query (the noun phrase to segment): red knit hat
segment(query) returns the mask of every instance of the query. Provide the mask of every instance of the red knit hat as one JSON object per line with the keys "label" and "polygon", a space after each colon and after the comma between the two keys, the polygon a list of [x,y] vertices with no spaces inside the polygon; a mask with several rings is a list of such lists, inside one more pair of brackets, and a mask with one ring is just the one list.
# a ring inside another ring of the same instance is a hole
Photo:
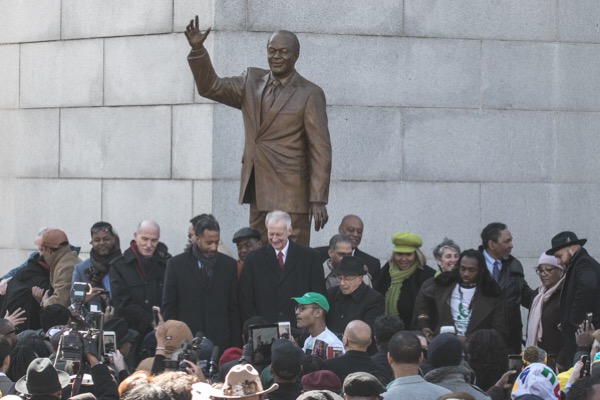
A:
{"label": "red knit hat", "polygon": [[242,355],[242,349],[236,347],[232,347],[225,350],[221,356],[218,363],[218,368],[220,369],[224,363],[230,362],[231,361],[240,359]]}

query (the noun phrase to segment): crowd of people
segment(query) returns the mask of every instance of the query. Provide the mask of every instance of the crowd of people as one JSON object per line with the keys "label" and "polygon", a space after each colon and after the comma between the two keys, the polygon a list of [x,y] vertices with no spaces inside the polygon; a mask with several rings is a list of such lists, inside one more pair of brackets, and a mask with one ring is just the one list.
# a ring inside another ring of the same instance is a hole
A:
{"label": "crowd of people", "polygon": [[[433,250],[434,267],[428,265],[420,236],[411,232],[395,232],[391,238],[391,257],[383,264],[360,248],[364,225],[357,215],[346,215],[326,247],[310,248],[293,241],[290,215],[277,210],[266,214],[267,243],[262,243],[260,231],[244,226],[231,238],[238,251],[235,259],[222,241],[218,220],[207,213],[190,219],[186,249],[174,257],[160,240],[160,226],[149,219],[140,223],[126,247],[109,222],[98,222],[91,226],[90,258],[81,261],[79,251],[60,228],[43,228],[34,240],[37,249],[27,260],[1,278],[0,359],[0,390],[3,396],[18,395],[38,399],[74,398],[127,399],[254,398],[273,399],[452,399],[600,399],[600,368],[593,368],[600,355],[600,323],[600,265],[584,250],[585,241],[572,232],[562,232],[551,238],[549,249],[541,254],[535,270],[541,281],[528,285],[521,262],[511,255],[513,238],[506,224],[490,223],[481,231],[481,247],[462,251],[456,242],[446,238]],[[521,307],[529,310],[525,328],[521,320]]]}

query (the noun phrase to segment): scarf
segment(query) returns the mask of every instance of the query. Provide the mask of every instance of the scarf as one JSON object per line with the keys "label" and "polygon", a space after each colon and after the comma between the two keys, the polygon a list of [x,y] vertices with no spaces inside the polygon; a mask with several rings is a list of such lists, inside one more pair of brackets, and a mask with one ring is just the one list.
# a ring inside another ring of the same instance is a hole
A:
{"label": "scarf", "polygon": [[93,287],[103,287],[102,281],[104,277],[108,274],[110,266],[110,261],[117,257],[121,255],[121,251],[118,247],[114,246],[108,254],[104,256],[99,255],[93,248],[90,252],[90,259],[91,263],[89,269],[86,270],[86,275],[89,279],[90,283]]}
{"label": "scarf", "polygon": [[389,261],[389,272],[391,280],[390,286],[385,295],[385,313],[394,316],[399,316],[397,305],[403,283],[408,278],[414,273],[417,267],[417,262],[413,263],[407,270],[402,270],[396,266],[392,259]]}
{"label": "scarf", "polygon": [[216,254],[212,257],[208,257],[203,253],[195,242],[192,246],[192,252],[196,258],[197,258],[201,265],[201,269],[202,275],[206,284],[205,287],[209,287],[214,271],[214,266],[216,263]]}
{"label": "scarf", "polygon": [[528,318],[527,335],[526,346],[537,346],[538,342],[541,342],[543,332],[542,323],[542,307],[549,299],[562,285],[566,275],[565,273],[563,276],[555,285],[548,289],[546,289],[543,285],[539,287],[538,294],[533,300]]}
{"label": "scarf", "polygon": [[150,258],[146,258],[140,255],[136,244],[135,240],[131,240],[130,244],[130,248],[135,256],[137,262],[136,264],[140,273],[145,281],[147,275],[155,264],[159,257],[158,246]]}

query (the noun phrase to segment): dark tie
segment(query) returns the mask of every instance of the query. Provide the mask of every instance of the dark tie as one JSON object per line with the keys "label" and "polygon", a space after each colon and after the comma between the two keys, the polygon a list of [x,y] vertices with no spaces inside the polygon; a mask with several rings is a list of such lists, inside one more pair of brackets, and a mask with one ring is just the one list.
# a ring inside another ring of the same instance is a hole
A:
{"label": "dark tie", "polygon": [[277,256],[279,265],[282,270],[284,266],[283,252],[279,251]]}
{"label": "dark tie", "polygon": [[493,277],[496,282],[498,282],[500,273],[500,263],[499,261],[495,261],[493,267]]}
{"label": "dark tie", "polygon": [[279,93],[279,90],[281,86],[281,82],[277,79],[273,79],[268,85],[263,94],[261,106],[261,123],[265,118],[267,113],[271,108],[277,97]]}

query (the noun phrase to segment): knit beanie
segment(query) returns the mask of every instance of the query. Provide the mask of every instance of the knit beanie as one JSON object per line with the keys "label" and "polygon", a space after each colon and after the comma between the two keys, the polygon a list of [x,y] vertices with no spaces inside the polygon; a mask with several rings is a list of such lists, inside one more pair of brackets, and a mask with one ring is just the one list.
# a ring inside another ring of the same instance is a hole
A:
{"label": "knit beanie", "polygon": [[432,367],[436,368],[448,366],[458,366],[461,362],[463,358],[463,346],[459,339],[453,333],[445,333],[437,335],[429,344],[427,353],[428,355],[428,360]]}

